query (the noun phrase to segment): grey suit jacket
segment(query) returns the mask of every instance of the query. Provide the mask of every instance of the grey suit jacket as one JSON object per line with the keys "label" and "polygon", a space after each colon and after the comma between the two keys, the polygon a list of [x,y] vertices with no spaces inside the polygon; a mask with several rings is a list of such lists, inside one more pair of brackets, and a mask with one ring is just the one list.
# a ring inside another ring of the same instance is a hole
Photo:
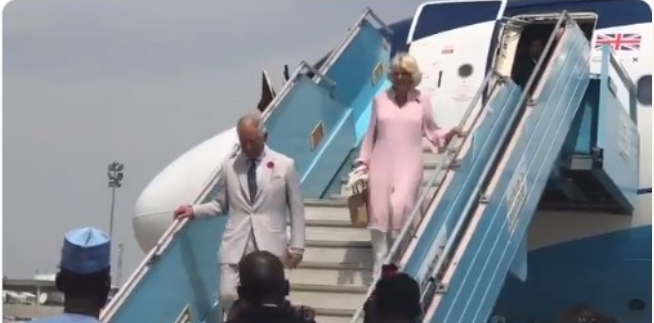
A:
{"label": "grey suit jacket", "polygon": [[[289,248],[303,250],[305,245],[305,217],[303,199],[301,194],[300,179],[292,159],[267,147],[266,146],[261,161],[258,182],[258,190],[254,203],[250,203],[249,198],[247,178],[248,165],[246,156],[241,153],[223,163],[220,183],[225,189],[220,191],[216,199],[207,203],[193,206],[194,216],[199,218],[213,216],[227,212],[228,219],[219,253],[219,262],[227,264],[237,264],[243,256],[251,232],[253,232],[258,248],[273,253],[283,260]],[[290,244],[287,238],[287,218],[290,214]]]}

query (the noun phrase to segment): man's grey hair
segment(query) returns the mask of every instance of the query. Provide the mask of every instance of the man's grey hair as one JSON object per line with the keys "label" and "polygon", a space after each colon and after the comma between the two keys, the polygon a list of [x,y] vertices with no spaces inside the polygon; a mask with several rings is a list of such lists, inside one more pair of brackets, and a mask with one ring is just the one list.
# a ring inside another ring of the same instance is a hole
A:
{"label": "man's grey hair", "polygon": [[254,111],[256,112],[251,112],[246,114],[239,118],[238,122],[237,123],[237,129],[241,128],[244,124],[251,123],[255,125],[259,128],[263,135],[267,135],[267,130],[265,127],[261,113],[258,111]]}

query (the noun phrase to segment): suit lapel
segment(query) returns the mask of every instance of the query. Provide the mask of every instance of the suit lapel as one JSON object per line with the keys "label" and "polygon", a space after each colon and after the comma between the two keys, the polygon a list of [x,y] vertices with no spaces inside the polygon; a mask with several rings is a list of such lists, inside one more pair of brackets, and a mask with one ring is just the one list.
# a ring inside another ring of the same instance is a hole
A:
{"label": "suit lapel", "polygon": [[273,173],[275,164],[274,162],[274,158],[268,150],[267,150],[264,156],[261,161],[260,168],[261,166],[261,177],[258,181],[258,190],[256,196],[255,202],[257,202],[265,191],[272,178]]}

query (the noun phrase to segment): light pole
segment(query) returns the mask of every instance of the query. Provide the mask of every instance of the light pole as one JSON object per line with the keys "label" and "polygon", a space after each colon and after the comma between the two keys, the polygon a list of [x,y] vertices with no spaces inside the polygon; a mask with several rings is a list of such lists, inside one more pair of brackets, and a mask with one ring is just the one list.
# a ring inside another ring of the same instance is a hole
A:
{"label": "light pole", "polygon": [[109,235],[113,240],[113,231],[114,219],[115,201],[116,189],[121,187],[121,182],[123,179],[124,174],[123,172],[124,166],[121,162],[114,161],[108,165],[108,185],[111,189],[111,194],[110,218],[109,229]]}
{"label": "light pole", "polygon": [[123,256],[124,246],[122,242],[118,244],[118,254],[117,265],[116,284],[119,289],[121,285],[122,274],[123,258]]}

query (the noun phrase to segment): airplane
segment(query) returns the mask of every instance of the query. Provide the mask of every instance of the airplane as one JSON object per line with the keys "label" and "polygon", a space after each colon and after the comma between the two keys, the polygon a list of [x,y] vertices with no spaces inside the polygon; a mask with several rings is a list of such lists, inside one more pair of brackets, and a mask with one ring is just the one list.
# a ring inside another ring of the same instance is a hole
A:
{"label": "airplane", "polygon": [[[608,47],[635,87],[637,129],[640,139],[637,200],[631,215],[627,216],[590,208],[570,196],[600,194],[593,185],[584,187],[566,186],[567,199],[548,192],[541,198],[541,205],[532,220],[527,233],[528,265],[522,269],[523,275],[508,276],[493,308],[493,316],[507,322],[539,322],[552,321],[567,308],[584,305],[593,308],[622,322],[651,322],[651,288],[651,230],[652,212],[651,185],[652,23],[651,0],[444,0],[424,3],[416,9],[415,15],[386,26],[393,32],[388,41],[390,53],[407,52],[417,58],[425,76],[419,89],[433,93],[435,112],[440,125],[449,126],[457,125],[489,71],[510,78],[514,68],[524,54],[526,42],[535,38],[548,39],[563,11],[579,26],[590,46],[589,70],[592,74],[602,71],[602,49]],[[147,253],[170,231],[173,210],[179,205],[193,200],[204,191],[217,171],[216,167],[232,153],[237,140],[235,129],[231,128],[208,139],[180,156],[157,175],[142,192],[136,204],[136,215],[133,221],[136,238],[142,250]],[[284,90],[277,92],[273,89],[268,73],[263,71],[261,97],[256,107],[264,113]],[[333,49],[314,64],[306,76],[321,77],[317,72],[332,55]],[[367,125],[367,116],[364,112],[354,127],[358,141]],[[285,66],[284,79],[288,82],[292,77]],[[618,96],[626,94],[615,89]]]}

